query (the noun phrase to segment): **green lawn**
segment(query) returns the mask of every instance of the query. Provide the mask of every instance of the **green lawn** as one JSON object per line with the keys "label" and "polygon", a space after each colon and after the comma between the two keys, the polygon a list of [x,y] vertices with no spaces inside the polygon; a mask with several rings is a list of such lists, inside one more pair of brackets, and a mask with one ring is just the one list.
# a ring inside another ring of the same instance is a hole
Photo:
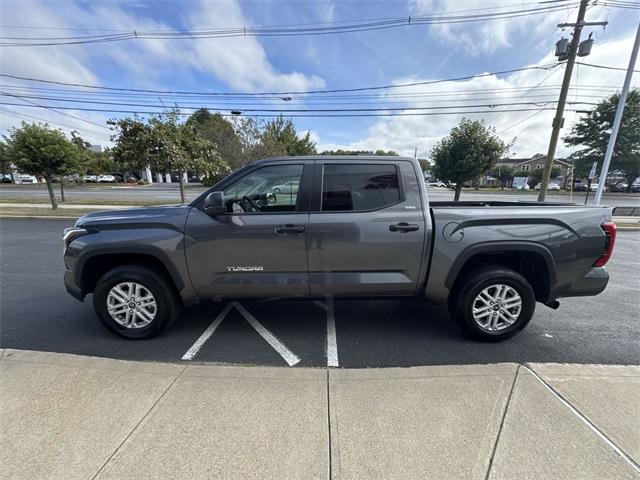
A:
{"label": "green lawn", "polygon": [[29,217],[36,216],[55,217],[76,218],[96,210],[86,209],[58,209],[54,210],[50,208],[33,208],[29,207],[25,208],[13,207],[4,207],[0,205],[0,217]]}
{"label": "green lawn", "polygon": [[[180,203],[179,197],[173,202],[169,200],[151,199],[134,199],[112,198],[97,198],[88,197],[84,198],[79,198],[67,199],[63,205],[102,205],[145,206],[164,205],[174,203]],[[4,196],[0,198],[0,205],[3,203],[13,203],[36,204],[45,203],[49,204],[49,197],[44,197]],[[59,196],[57,196],[59,202]]]}

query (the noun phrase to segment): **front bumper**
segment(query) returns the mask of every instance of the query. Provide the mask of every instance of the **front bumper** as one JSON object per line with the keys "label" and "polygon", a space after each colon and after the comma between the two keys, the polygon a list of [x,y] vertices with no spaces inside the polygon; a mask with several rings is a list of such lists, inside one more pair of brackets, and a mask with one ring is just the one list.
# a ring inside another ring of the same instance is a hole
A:
{"label": "front bumper", "polygon": [[66,270],[64,274],[64,279],[65,287],[68,293],[78,300],[83,301],[84,297],[81,287],[76,283],[75,275],[73,270]]}

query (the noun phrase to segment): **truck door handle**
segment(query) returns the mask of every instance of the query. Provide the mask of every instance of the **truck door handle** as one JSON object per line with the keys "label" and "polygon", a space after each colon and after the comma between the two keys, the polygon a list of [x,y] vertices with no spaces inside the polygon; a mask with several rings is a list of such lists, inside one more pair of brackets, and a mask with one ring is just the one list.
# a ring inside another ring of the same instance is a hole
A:
{"label": "truck door handle", "polygon": [[415,231],[419,230],[419,225],[415,224],[409,224],[405,222],[400,222],[400,223],[393,225],[389,225],[389,230],[393,232],[406,232]]}
{"label": "truck door handle", "polygon": [[275,232],[279,234],[293,234],[302,233],[306,230],[304,226],[297,225],[287,224],[285,225],[281,225],[275,226]]}

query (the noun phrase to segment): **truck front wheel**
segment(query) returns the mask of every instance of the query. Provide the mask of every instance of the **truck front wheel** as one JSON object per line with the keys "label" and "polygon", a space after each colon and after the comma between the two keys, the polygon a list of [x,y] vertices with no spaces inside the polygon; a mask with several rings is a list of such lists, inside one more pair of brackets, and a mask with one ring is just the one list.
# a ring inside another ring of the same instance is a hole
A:
{"label": "truck front wheel", "polygon": [[532,317],[535,307],[535,294],[531,286],[523,276],[514,271],[504,267],[486,266],[472,270],[466,274],[464,279],[454,292],[449,303],[451,315],[461,329],[467,334],[474,338],[485,341],[499,341],[510,337],[525,327]]}
{"label": "truck front wheel", "polygon": [[161,332],[178,316],[180,303],[175,291],[163,275],[150,268],[140,265],[123,265],[110,270],[100,278],[94,290],[94,310],[101,321],[108,329],[126,338],[135,339],[151,338]]}

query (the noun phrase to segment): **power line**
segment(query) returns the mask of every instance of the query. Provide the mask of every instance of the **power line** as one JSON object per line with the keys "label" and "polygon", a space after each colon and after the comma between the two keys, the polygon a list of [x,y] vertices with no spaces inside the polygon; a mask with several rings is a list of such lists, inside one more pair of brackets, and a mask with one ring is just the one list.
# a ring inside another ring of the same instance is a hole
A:
{"label": "power line", "polygon": [[[603,69],[621,71],[627,71],[627,68],[617,67],[593,64],[589,63],[581,62],[574,62],[578,65]],[[636,73],[640,73],[640,70],[631,70]]]}
{"label": "power line", "polygon": [[101,90],[163,94],[174,94],[191,95],[196,94],[202,96],[277,96],[292,95],[325,94],[347,92],[356,92],[376,90],[384,90],[429,85],[441,83],[467,80],[475,78],[481,78],[489,76],[495,76],[531,70],[548,70],[556,68],[559,64],[547,64],[547,65],[524,67],[513,69],[469,75],[444,79],[415,82],[365,87],[324,90],[291,91],[271,92],[210,92],[168,91],[115,87],[109,87],[76,83],[63,82],[26,77],[8,74],[0,74],[0,77],[51,84],[87,88]]}
{"label": "power line", "polygon": [[[96,32],[130,33],[128,30],[116,29],[73,27],[41,26],[37,25],[0,25],[0,28],[16,29],[37,30],[81,31]],[[448,14],[479,12],[498,8],[521,7],[532,5],[539,5],[542,3],[565,3],[573,1],[575,3],[576,0],[555,0],[548,2],[535,1],[526,3],[519,1],[512,3],[501,2],[500,5],[494,5],[486,7],[449,11],[445,12]],[[301,23],[281,25],[279,27],[286,27],[318,25],[346,24],[360,22],[372,22],[384,20],[386,18],[370,18],[357,20],[355,19],[334,21]],[[157,31],[167,31],[172,32],[175,30],[158,29]],[[208,30],[205,28],[201,27],[193,30]],[[278,27],[277,25],[272,27]]]}
{"label": "power line", "polygon": [[9,109],[5,108],[0,108],[0,111],[4,112],[5,115],[8,115],[21,120],[25,118],[31,118],[29,119],[40,121],[45,123],[62,127],[67,128],[71,130],[82,130],[77,127],[47,119],[33,115],[24,113],[17,114],[17,113]]}
{"label": "power line", "polygon": [[[537,108],[521,108],[502,110],[498,109],[478,110],[468,110],[452,112],[422,112],[416,113],[412,112],[408,113],[401,112],[387,113],[350,113],[346,114],[338,113],[295,113],[291,115],[286,115],[287,117],[296,118],[312,117],[317,118],[360,117],[383,117],[406,116],[421,116],[454,115],[490,113],[513,112],[537,111]],[[160,115],[166,113],[165,111],[146,111],[132,110],[104,109],[80,107],[65,107],[61,106],[55,108],[83,111],[148,115]],[[242,114],[242,116],[250,117],[275,118],[282,116],[287,112],[282,113],[256,114]],[[0,105],[34,108],[39,105],[30,105],[0,102]],[[236,117],[239,115],[233,114],[220,113],[221,116],[230,117]],[[190,116],[194,112],[177,112],[182,116]],[[548,110],[553,110],[553,108],[545,108]]]}
{"label": "power line", "polygon": [[550,109],[540,109],[520,120],[508,127],[496,133],[499,135],[521,124],[539,114]]}
{"label": "power line", "polygon": [[[312,95],[298,96],[293,96],[286,98],[288,105],[297,102],[312,103],[316,100],[320,103],[350,100],[375,99],[379,100],[396,99],[409,99],[453,97],[457,98],[461,95],[515,94],[525,91],[547,92],[554,93],[559,89],[561,85],[549,84],[544,86],[530,85],[524,85],[517,87],[506,87],[479,89],[466,89],[425,91],[397,93],[371,94],[337,94],[318,96]],[[162,95],[151,93],[108,92],[44,87],[29,85],[6,85],[0,85],[0,89],[8,90],[25,95],[39,94],[48,95],[69,95],[73,98],[94,98],[103,99],[115,98],[119,99],[126,98],[139,99],[152,98],[156,99],[160,96],[168,101],[175,99],[182,101],[186,99],[195,100],[209,97],[196,94],[192,95],[178,95],[174,94]],[[572,85],[571,89],[587,92],[606,92],[617,89],[618,85],[590,85],[584,84],[580,86]],[[231,96],[216,97],[216,102],[231,102],[235,104],[248,97],[235,97]],[[249,101],[272,101],[280,103],[285,99],[279,96],[262,97]]]}
{"label": "power line", "polygon": [[[404,105],[421,106],[421,103],[436,104],[459,102],[463,94],[455,96],[451,95],[445,99],[440,97],[421,99],[390,100],[382,99],[378,101],[350,101],[331,100],[320,102],[287,102],[287,109],[292,106],[310,106],[329,107],[334,106],[338,107],[376,105]],[[105,105],[154,106],[158,104],[144,98],[142,103],[135,103],[137,100],[118,101],[117,97],[97,98],[77,98],[70,96],[37,95],[26,93],[21,93],[21,97],[39,100],[45,100],[55,102],[60,102]],[[202,102],[179,102],[180,107],[189,108],[225,109],[245,107],[284,106],[283,102],[269,101],[243,101],[224,99],[213,104],[206,101]],[[480,97],[473,95],[468,95],[468,99],[474,101],[502,101],[523,99],[526,95],[527,99],[540,99],[531,103],[540,103],[548,101],[556,102],[556,90],[548,93],[529,94],[496,94],[489,96]],[[574,96],[588,99],[604,97],[603,95],[581,94],[576,91]],[[163,108],[167,105],[160,96]]]}
{"label": "power line", "polygon": [[[412,107],[408,106],[400,107],[367,108],[325,108],[321,109],[315,108],[248,108],[243,109],[244,112],[258,112],[281,113],[324,112],[330,113],[337,112],[354,112],[381,111],[379,110],[392,111],[433,110],[444,109],[474,107],[484,107],[491,108],[515,105],[519,106],[526,105],[540,106],[543,104],[556,103],[556,100],[545,100],[547,101],[527,102],[491,103],[487,104],[461,105],[436,106],[428,107]],[[104,101],[63,99],[63,101],[76,103],[133,107],[145,107],[160,108],[167,109],[164,103],[159,104],[120,102],[108,102]],[[189,106],[182,104],[183,108],[193,109],[204,108],[215,110],[223,110],[229,107],[211,106],[201,105]],[[593,105],[598,105],[593,102],[577,101],[572,104]],[[29,97],[33,98],[46,99],[56,101],[56,99],[51,97]],[[6,94],[0,91],[0,95]]]}
{"label": "power line", "polygon": [[0,46],[9,47],[69,45],[116,42],[135,39],[185,39],[284,36],[305,36],[350,33],[421,25],[465,23],[515,18],[524,16],[537,15],[573,8],[577,2],[564,2],[530,8],[458,15],[445,14],[433,15],[421,15],[397,18],[389,18],[372,21],[333,22],[312,26],[299,25],[262,27],[248,26],[193,30],[137,30],[101,35],[89,35],[70,37],[1,37],[0,40],[10,40],[0,44]]}
{"label": "power line", "polygon": [[[60,107],[56,106],[55,108],[37,103],[30,100],[21,96],[1,91],[0,90],[0,94],[10,96],[28,103],[32,105],[28,105],[12,104],[18,106],[32,106],[46,109],[65,116],[72,118],[103,128],[108,129],[108,127],[74,115],[63,112],[58,111],[57,109],[72,109],[65,107]],[[4,105],[12,105],[8,103],[4,103]]]}

